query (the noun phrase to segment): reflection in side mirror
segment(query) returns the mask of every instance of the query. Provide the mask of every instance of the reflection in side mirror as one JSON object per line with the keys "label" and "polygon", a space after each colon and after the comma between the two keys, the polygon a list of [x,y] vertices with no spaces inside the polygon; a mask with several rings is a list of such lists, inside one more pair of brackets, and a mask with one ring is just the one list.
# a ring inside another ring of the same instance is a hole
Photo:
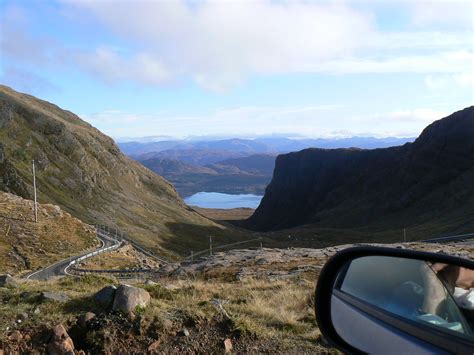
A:
{"label": "reflection in side mirror", "polygon": [[[411,257],[402,257],[408,251],[395,251],[389,255],[379,255],[375,252],[370,255],[360,255],[339,263],[337,270],[333,269],[332,283],[326,292],[330,309],[327,319],[330,325],[320,324],[322,331],[332,329],[335,334],[326,331],[328,338],[339,338],[350,347],[339,346],[345,350],[358,350],[371,353],[396,353],[453,352],[462,353],[466,351],[471,353],[474,345],[474,268],[452,262],[447,264],[445,257],[438,256],[444,260],[437,260],[437,254],[420,253],[426,258],[414,258],[415,252],[408,252]],[[325,287],[318,285],[318,292],[324,292]],[[325,319],[317,314],[319,324]],[[317,302],[319,298],[325,296],[316,294]],[[338,345],[338,340],[332,342]]]}

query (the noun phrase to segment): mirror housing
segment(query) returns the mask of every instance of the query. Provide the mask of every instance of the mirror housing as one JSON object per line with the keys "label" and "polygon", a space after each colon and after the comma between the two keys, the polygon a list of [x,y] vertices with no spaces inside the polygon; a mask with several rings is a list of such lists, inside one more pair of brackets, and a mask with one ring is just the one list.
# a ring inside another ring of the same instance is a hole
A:
{"label": "mirror housing", "polygon": [[[326,263],[321,271],[316,288],[315,305],[316,317],[321,333],[331,345],[349,353],[362,353],[377,352],[377,347],[373,345],[380,342],[380,349],[390,352],[390,346],[397,346],[399,351],[410,349],[418,349],[418,353],[472,353],[474,346],[474,338],[458,336],[446,333],[445,329],[438,329],[430,324],[425,325],[386,311],[365,300],[352,297],[336,289],[336,285],[341,285],[342,280],[346,275],[348,269],[354,260],[370,257],[382,257],[404,259],[428,265],[443,264],[474,270],[474,261],[449,255],[394,248],[376,247],[368,246],[348,248],[337,253]],[[353,317],[344,318],[347,314],[341,315],[336,312],[342,312],[353,313]],[[355,320],[354,324],[348,324],[346,319]],[[346,303],[344,297],[348,298],[350,302]],[[401,344],[406,341],[407,348]],[[377,269],[372,269],[376,273]]]}

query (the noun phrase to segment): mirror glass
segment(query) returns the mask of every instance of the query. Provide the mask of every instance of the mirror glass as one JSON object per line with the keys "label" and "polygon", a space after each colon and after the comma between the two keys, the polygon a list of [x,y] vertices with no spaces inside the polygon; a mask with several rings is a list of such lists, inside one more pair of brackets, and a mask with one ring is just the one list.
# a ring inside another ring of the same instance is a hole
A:
{"label": "mirror glass", "polygon": [[[474,270],[463,268],[457,266],[395,257],[375,256],[368,256],[352,260],[341,270],[337,278],[333,295],[331,314],[334,319],[333,324],[338,332],[337,325],[344,329],[348,321],[352,323],[351,331],[355,337],[357,332],[361,333],[372,325],[369,319],[382,319],[397,328],[400,324],[419,326],[423,324],[428,329],[435,328],[444,332],[461,336],[473,340],[474,318]],[[363,315],[369,314],[368,321],[359,319]],[[358,323],[362,329],[353,328]]]}

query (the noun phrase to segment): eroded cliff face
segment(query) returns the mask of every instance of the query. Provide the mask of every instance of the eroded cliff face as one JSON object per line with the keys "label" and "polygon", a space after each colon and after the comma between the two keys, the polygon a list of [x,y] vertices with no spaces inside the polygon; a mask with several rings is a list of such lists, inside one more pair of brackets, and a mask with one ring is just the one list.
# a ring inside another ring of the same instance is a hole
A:
{"label": "eroded cliff face", "polygon": [[326,150],[320,149],[310,149],[278,156],[273,178],[259,207],[246,223],[248,227],[258,230],[274,230],[306,224],[313,224],[337,228],[358,227],[375,224],[393,227],[423,223],[449,215],[459,217],[461,223],[468,217],[474,197],[474,160],[474,107],[470,107],[449,116],[428,126],[414,143],[398,147],[371,150],[349,149]]}
{"label": "eroded cliff face", "polygon": [[[27,95],[16,92],[0,85],[0,189],[27,198],[32,196],[31,160],[36,160],[38,190],[40,202],[53,203],[59,205],[75,216],[89,223],[99,223],[120,227],[151,248],[160,249],[164,242],[176,238],[181,239],[184,244],[192,237],[197,244],[200,237],[205,238],[206,228],[221,228],[214,223],[197,214],[186,206],[169,182],[122,154],[113,140],[82,120],[77,116],[54,105]],[[179,226],[197,226],[201,228],[193,235],[185,228]]]}

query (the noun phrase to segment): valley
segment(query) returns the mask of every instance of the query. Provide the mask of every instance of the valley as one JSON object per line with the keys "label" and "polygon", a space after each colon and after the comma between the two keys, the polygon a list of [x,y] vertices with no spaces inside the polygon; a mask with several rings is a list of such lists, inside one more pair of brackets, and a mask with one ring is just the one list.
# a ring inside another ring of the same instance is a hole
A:
{"label": "valley", "polygon": [[318,0],[264,1],[111,0],[0,0],[0,355],[191,354],[472,354],[474,347],[474,68],[474,2],[465,0],[364,1]]}
{"label": "valley", "polygon": [[[0,247],[2,272],[14,274],[15,278],[4,277],[10,284],[0,288],[0,319],[9,329],[0,328],[0,348],[14,351],[52,347],[41,335],[55,333],[62,327],[75,347],[92,351],[126,348],[149,352],[174,350],[195,352],[212,349],[218,352],[230,348],[251,351],[305,349],[309,352],[332,351],[314,324],[314,285],[322,266],[330,256],[347,247],[366,244],[442,252],[472,258],[472,241],[459,243],[457,239],[441,243],[418,242],[435,237],[473,231],[472,209],[474,192],[471,187],[474,153],[473,107],[460,111],[429,126],[414,142],[395,147],[371,149],[353,148],[311,148],[284,154],[246,152],[216,153],[200,152],[193,161],[194,150],[172,151],[173,160],[163,152],[147,152],[136,161],[125,156],[112,140],[73,114],[41,100],[2,87],[0,93],[1,124],[0,195]],[[128,315],[114,311],[97,300],[104,287],[115,295],[124,284],[150,296],[145,310]],[[34,159],[37,164],[37,183],[39,194],[39,223],[33,221],[33,185],[30,162]],[[100,248],[112,248],[96,255],[90,253]],[[101,247],[99,240],[106,236],[111,239]],[[33,273],[42,276],[19,279]],[[223,190],[203,194],[201,190]],[[97,230],[92,224],[105,226]],[[176,183],[176,189],[165,177]]]}

